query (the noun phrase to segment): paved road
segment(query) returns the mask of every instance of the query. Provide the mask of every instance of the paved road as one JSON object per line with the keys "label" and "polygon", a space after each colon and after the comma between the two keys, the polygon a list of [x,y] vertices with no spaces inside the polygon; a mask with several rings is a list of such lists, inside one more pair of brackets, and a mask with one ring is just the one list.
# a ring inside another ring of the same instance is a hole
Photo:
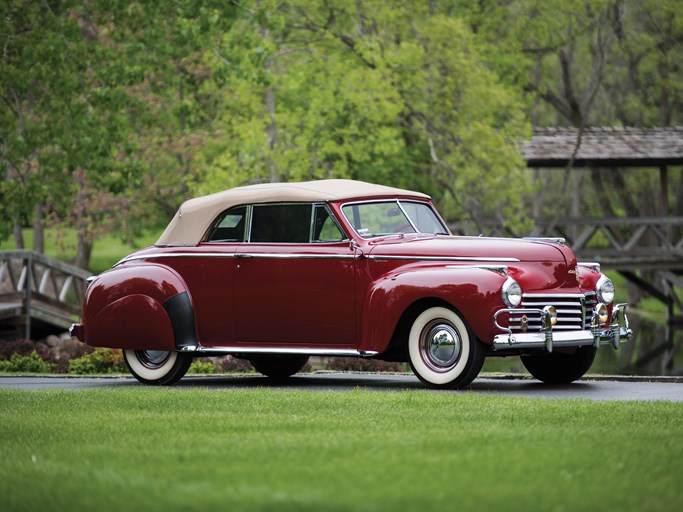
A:
{"label": "paved road", "polygon": [[[554,399],[558,398],[571,399],[580,398],[594,400],[661,400],[683,402],[683,383],[670,380],[652,382],[642,379],[636,381],[606,380],[582,380],[567,386],[546,386],[535,380],[504,378],[477,378],[468,390],[455,392]],[[293,377],[285,383],[274,383],[263,377],[254,375],[222,376],[188,376],[174,386],[178,388],[239,389],[266,387],[286,389],[290,388],[314,391],[328,390],[346,391],[358,388],[377,391],[400,391],[426,389],[414,376],[402,375],[318,372]],[[46,389],[67,389],[126,388],[143,386],[130,377],[100,378],[50,377],[0,377],[0,388],[9,388],[29,390]]]}

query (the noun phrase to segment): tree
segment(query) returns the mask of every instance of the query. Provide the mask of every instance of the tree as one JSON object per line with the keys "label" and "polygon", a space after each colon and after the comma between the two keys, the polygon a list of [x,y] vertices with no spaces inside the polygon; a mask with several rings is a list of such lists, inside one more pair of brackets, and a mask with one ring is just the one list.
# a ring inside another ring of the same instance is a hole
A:
{"label": "tree", "polygon": [[[309,1],[270,2],[262,1],[243,5],[243,15],[227,34],[212,66],[222,66],[225,94],[224,132],[207,156],[208,171],[193,190],[200,193],[256,181],[346,177],[419,188],[431,192],[451,216],[482,217],[495,211],[490,205],[500,200],[502,189],[524,190],[524,181],[519,172],[523,165],[516,146],[516,139],[526,133],[527,125],[518,95],[499,80],[480,56],[474,35],[458,19],[428,12],[428,8],[408,2],[390,6],[378,1],[321,3]],[[507,212],[512,216],[521,205],[520,195],[510,195]],[[508,179],[517,172],[518,179]]]}

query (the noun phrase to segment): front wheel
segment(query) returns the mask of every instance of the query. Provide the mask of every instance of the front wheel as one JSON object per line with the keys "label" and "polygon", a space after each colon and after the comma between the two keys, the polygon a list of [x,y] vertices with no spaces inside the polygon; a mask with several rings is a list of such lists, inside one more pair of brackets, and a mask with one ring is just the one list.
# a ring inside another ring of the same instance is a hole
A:
{"label": "front wheel", "polygon": [[485,353],[482,345],[471,332],[464,319],[453,310],[443,307],[433,307],[424,311],[415,319],[409,332],[408,343],[409,361],[415,375],[422,381],[434,387],[449,388],[461,388],[470,384],[478,374],[483,365]]}
{"label": "front wheel", "polygon": [[193,359],[192,354],[167,351],[153,350],[123,350],[126,365],[133,376],[139,381],[145,384],[156,385],[167,385],[175,383],[183,377],[192,363]]}
{"label": "front wheel", "polygon": [[549,384],[567,384],[582,377],[590,368],[594,360],[597,349],[593,346],[584,346],[576,349],[576,351],[572,354],[554,352],[535,355],[521,356],[522,363],[532,376],[539,380]]}
{"label": "front wheel", "polygon": [[309,359],[308,355],[272,354],[265,354],[252,357],[250,361],[255,370],[264,375],[273,379],[283,379],[295,374],[304,368]]}

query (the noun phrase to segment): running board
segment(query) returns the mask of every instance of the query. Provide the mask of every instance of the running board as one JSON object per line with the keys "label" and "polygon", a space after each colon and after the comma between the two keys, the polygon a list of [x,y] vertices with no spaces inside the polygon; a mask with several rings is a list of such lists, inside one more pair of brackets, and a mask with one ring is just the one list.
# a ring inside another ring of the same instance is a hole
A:
{"label": "running board", "polygon": [[354,349],[305,348],[271,347],[228,346],[207,347],[199,346],[181,346],[178,351],[186,353],[193,353],[198,355],[225,354],[296,354],[314,356],[358,357],[368,358],[376,355],[380,352],[374,351],[366,351]]}

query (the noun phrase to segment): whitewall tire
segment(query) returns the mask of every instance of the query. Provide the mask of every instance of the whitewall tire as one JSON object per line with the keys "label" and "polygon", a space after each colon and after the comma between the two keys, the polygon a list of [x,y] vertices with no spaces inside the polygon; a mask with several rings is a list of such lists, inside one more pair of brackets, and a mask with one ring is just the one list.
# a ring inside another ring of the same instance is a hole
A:
{"label": "whitewall tire", "polygon": [[467,386],[478,374],[484,362],[484,348],[471,332],[464,320],[457,312],[445,307],[432,307],[424,311],[415,318],[411,327],[408,338],[408,349],[410,365],[417,377],[424,382],[434,387],[457,388]]}
{"label": "whitewall tire", "polygon": [[183,377],[189,368],[193,359],[191,354],[186,354],[177,352],[153,350],[124,350],[124,359],[127,366],[132,375],[139,381],[146,384],[165,385],[175,383]]}

